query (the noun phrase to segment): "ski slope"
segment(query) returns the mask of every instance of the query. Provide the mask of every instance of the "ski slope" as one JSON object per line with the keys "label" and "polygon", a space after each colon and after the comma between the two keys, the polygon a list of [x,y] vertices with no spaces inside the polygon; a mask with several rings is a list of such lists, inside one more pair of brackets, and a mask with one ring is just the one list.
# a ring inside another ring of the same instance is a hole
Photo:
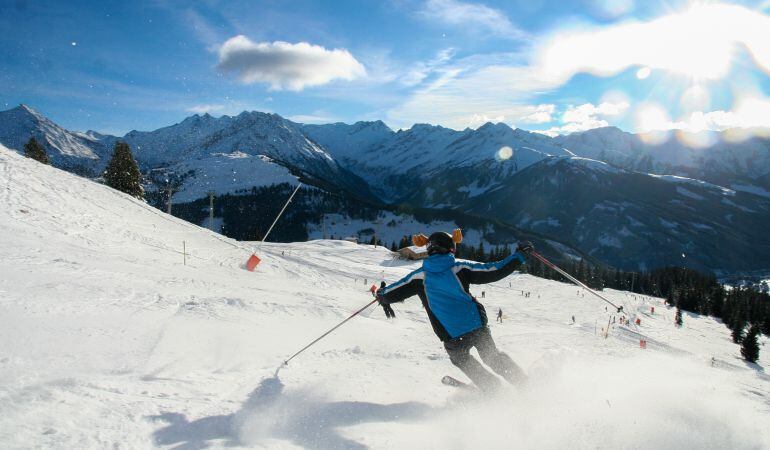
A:
{"label": "ski slope", "polygon": [[[673,328],[674,312],[657,299],[608,290],[605,294],[641,319],[640,327],[612,326],[606,339],[599,332],[610,316],[601,302],[572,286],[518,274],[474,291],[487,307],[495,339],[531,376],[526,389],[509,389],[487,402],[438,382],[445,373],[465,379],[450,363],[416,298],[395,306],[397,320],[387,321],[379,307],[369,309],[274,373],[285,358],[371,300],[367,287],[383,278],[390,283],[412,270],[416,263],[394,262],[388,250],[341,241],[318,240],[305,243],[265,244],[257,251],[264,261],[253,274],[241,268],[254,245],[239,243],[170,216],[104,186],[40,164],[0,147],[0,448],[186,448],[662,448],[769,448],[770,440],[770,378],[763,370],[770,362],[766,345],[758,367],[743,362],[727,328],[710,318],[685,315],[683,329]],[[493,321],[499,306],[507,317],[501,325]],[[640,336],[648,341],[647,350],[639,349]]]}

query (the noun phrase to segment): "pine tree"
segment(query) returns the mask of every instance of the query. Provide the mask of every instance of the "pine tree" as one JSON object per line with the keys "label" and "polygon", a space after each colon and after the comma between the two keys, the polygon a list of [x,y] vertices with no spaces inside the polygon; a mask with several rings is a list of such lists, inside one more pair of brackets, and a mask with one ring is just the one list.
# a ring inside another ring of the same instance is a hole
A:
{"label": "pine tree", "polygon": [[737,319],[733,325],[732,332],[732,339],[734,343],[740,344],[744,338],[745,321],[742,319]]}
{"label": "pine tree", "polygon": [[680,307],[677,304],[676,310],[675,323],[677,327],[682,327],[683,323],[682,314]]}
{"label": "pine tree", "polygon": [[144,190],[141,181],[141,174],[130,150],[128,144],[121,142],[116,142],[112,158],[109,163],[104,173],[105,183],[111,187],[132,196],[140,199],[144,199]]}
{"label": "pine tree", "polygon": [[758,324],[753,324],[750,328],[747,335],[743,339],[741,349],[741,353],[744,359],[753,363],[757,361],[759,354],[758,335],[760,330]]}
{"label": "pine tree", "polygon": [[44,148],[38,143],[34,137],[30,137],[29,141],[24,145],[24,156],[35,160],[41,163],[46,164],[50,164],[48,156]]}
{"label": "pine tree", "polygon": [[585,261],[581,258],[578,265],[578,272],[577,279],[583,282],[583,283],[587,283],[589,277],[588,272]]}

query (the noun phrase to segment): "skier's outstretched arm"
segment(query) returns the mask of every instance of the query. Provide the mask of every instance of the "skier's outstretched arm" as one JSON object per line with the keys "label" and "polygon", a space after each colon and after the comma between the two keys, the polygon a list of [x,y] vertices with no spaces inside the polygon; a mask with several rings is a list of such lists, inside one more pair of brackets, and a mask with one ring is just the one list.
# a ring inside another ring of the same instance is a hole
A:
{"label": "skier's outstretched arm", "polygon": [[421,269],[415,271],[398,281],[377,291],[377,296],[381,303],[389,304],[403,301],[407,298],[418,294],[419,284],[423,279],[423,273]]}
{"label": "skier's outstretched arm", "polygon": [[528,242],[523,242],[517,247],[516,252],[504,259],[499,261],[487,263],[457,263],[461,266],[467,281],[471,284],[484,284],[498,281],[506,277],[522,265],[526,263],[526,255],[533,250],[532,244]]}

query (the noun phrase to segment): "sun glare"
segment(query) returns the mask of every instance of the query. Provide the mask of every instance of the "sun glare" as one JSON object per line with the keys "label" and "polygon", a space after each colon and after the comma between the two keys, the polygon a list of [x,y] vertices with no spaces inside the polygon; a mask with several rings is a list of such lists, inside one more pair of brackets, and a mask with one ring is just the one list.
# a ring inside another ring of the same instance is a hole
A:
{"label": "sun glare", "polygon": [[496,156],[498,160],[502,161],[507,160],[511,158],[513,154],[513,150],[511,147],[507,146],[503,146],[496,152]]}
{"label": "sun glare", "polygon": [[640,131],[639,137],[645,142],[649,144],[656,145],[666,142],[670,136],[670,128],[671,120],[665,108],[655,103],[648,103],[640,105],[637,109],[634,116],[635,122],[635,128]]}
{"label": "sun glare", "polygon": [[659,69],[701,80],[723,78],[729,71],[734,51],[738,45],[745,45],[759,66],[770,72],[770,19],[761,13],[736,5],[713,4],[703,5],[695,4],[685,11],[668,15],[648,22],[627,22],[602,29],[572,29],[556,34],[542,50],[539,57],[545,74],[566,79],[579,72],[586,72],[608,77],[634,66],[641,66],[636,75],[640,79],[646,78],[652,70]]}

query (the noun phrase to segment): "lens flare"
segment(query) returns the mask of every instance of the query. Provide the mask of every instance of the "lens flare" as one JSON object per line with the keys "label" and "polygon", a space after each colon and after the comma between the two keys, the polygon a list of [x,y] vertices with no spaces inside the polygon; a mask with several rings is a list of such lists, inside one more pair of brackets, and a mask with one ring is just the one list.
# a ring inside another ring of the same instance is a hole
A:
{"label": "lens flare", "polygon": [[680,102],[683,108],[687,111],[708,111],[711,105],[709,92],[699,85],[693,85],[686,90],[682,95],[680,99]]}
{"label": "lens flare", "polygon": [[688,147],[697,149],[706,148],[714,145],[718,140],[718,133],[713,131],[702,130],[695,132],[681,130],[677,130],[675,135],[677,140],[684,145],[688,146]]}
{"label": "lens flare", "polygon": [[660,105],[653,103],[644,103],[636,109],[634,117],[637,130],[640,130],[639,137],[643,142],[653,145],[658,145],[667,141],[670,136],[671,120],[666,110]]}
{"label": "lens flare", "polygon": [[496,153],[496,158],[500,161],[502,161],[507,160],[511,158],[513,154],[513,150],[511,147],[507,146],[502,146]]}

